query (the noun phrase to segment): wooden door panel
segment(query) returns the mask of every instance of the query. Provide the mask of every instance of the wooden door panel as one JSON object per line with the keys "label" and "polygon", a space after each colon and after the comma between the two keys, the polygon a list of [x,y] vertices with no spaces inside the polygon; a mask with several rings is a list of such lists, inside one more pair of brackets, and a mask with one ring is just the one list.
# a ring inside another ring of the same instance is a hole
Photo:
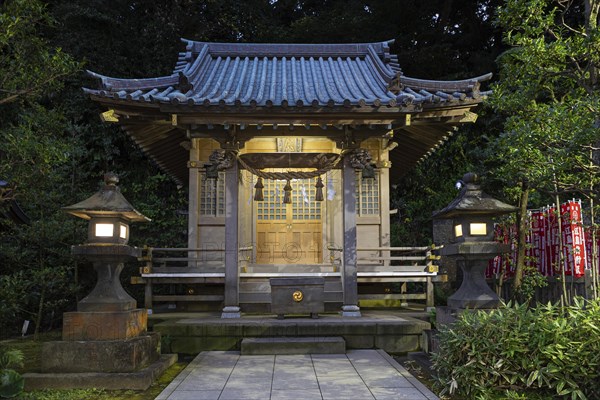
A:
{"label": "wooden door panel", "polygon": [[257,205],[257,218],[256,222],[257,236],[257,264],[313,264],[322,262],[322,238],[321,203],[314,201],[314,180],[292,180],[292,204],[282,204],[284,181],[265,181],[264,186],[265,200]]}
{"label": "wooden door panel", "polygon": [[282,258],[281,249],[286,240],[287,233],[286,224],[284,223],[262,223],[257,225],[257,263],[262,264],[274,264],[283,263]]}

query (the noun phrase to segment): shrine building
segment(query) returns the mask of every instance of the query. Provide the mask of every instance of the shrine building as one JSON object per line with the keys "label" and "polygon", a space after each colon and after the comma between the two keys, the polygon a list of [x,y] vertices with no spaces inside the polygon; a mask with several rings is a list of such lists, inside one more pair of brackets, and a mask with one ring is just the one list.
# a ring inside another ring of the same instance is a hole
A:
{"label": "shrine building", "polygon": [[[390,245],[390,186],[445,141],[457,126],[476,121],[472,109],[484,100],[488,93],[480,91],[480,83],[491,78],[491,74],[458,81],[421,80],[403,75],[396,55],[389,53],[391,43],[310,44],[211,43],[183,40],[185,45],[171,75],[142,79],[119,79],[88,72],[100,82],[97,89],[84,89],[91,99],[109,111],[102,114],[105,121],[117,123],[163,171],[177,183],[189,186],[188,243],[178,257],[165,258],[143,268],[140,281],[146,283],[146,308],[153,308],[153,301],[197,301],[221,310],[223,317],[238,317],[241,312],[260,312],[269,310],[269,279],[276,277],[323,278],[325,310],[340,310],[344,316],[360,316],[361,284],[366,287],[365,299],[379,283],[421,281],[428,283],[427,305],[432,301],[431,282],[436,270],[417,263],[406,270],[397,269]],[[153,286],[161,283],[188,284],[189,292],[153,297]]]}

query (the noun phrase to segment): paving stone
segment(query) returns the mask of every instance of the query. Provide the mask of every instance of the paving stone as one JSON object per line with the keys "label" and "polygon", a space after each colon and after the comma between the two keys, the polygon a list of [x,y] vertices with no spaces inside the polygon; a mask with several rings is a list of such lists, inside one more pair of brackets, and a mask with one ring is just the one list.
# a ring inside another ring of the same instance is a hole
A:
{"label": "paving stone", "polygon": [[426,400],[429,399],[418,390],[414,388],[402,388],[395,387],[391,388],[371,388],[371,392],[377,400]]}
{"label": "paving stone", "polygon": [[316,374],[310,356],[306,355],[290,356],[281,356],[277,355],[273,376],[273,390],[289,389],[292,390],[309,389],[314,390],[319,388]]}
{"label": "paving stone", "polygon": [[218,373],[221,371],[214,371],[216,372],[199,375],[191,374],[178,386],[178,390],[188,391],[189,390],[223,390],[226,384],[229,377],[227,373]]}
{"label": "paving stone", "polygon": [[399,375],[392,376],[376,377],[372,377],[372,378],[361,375],[366,385],[370,388],[382,388],[380,387],[389,388],[409,388],[414,387],[407,379]]}
{"label": "paving stone", "polygon": [[221,390],[196,391],[186,391],[178,390],[169,396],[166,400],[218,400],[221,394]]}
{"label": "paving stone", "polygon": [[374,399],[374,398],[370,391],[366,386],[362,385],[328,385],[324,386],[321,386],[321,390],[322,396],[324,400],[338,400],[342,399],[347,400],[365,400]]}
{"label": "paving stone", "polygon": [[320,391],[317,387],[317,389],[308,389],[298,390],[292,389],[280,390],[272,389],[271,396],[270,400],[322,400],[322,396]]}
{"label": "paving stone", "polygon": [[264,390],[260,389],[259,390],[253,389],[231,389],[225,388],[221,394],[218,400],[264,400],[270,398],[270,387]]}

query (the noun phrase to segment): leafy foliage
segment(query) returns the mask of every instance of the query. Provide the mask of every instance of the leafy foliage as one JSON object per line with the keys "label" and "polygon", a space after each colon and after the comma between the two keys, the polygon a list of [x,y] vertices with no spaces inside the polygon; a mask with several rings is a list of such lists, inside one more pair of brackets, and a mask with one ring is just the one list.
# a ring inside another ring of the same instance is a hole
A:
{"label": "leafy foliage", "polygon": [[575,299],[574,305],[564,308],[549,304],[530,309],[527,305],[509,304],[496,310],[465,312],[461,314],[456,323],[440,330],[438,338],[440,343],[439,352],[434,355],[434,366],[438,373],[439,384],[443,393],[449,392],[473,398],[492,398],[493,394],[507,390],[544,396],[577,399],[596,399],[600,394],[600,382],[597,368],[600,362],[600,344],[597,339],[600,328],[600,302]]}
{"label": "leafy foliage", "polygon": [[31,99],[36,100],[40,96],[61,88],[65,77],[71,74],[76,65],[73,59],[58,48],[50,48],[44,39],[38,35],[38,30],[41,26],[50,25],[53,21],[47,12],[43,3],[35,0],[9,0],[2,4],[2,11],[0,15],[0,72],[0,105],[16,102],[23,102]]}
{"label": "leafy foliage", "polygon": [[12,368],[23,366],[23,354],[21,351],[14,349],[0,349],[0,397],[8,398],[17,396],[24,389],[24,378]]}
{"label": "leafy foliage", "polygon": [[511,48],[499,57],[501,80],[495,85],[491,103],[496,111],[505,117],[503,132],[491,146],[489,164],[494,175],[515,193],[521,208],[520,219],[519,252],[515,282],[515,290],[520,285],[524,263],[525,209],[529,200],[529,192],[536,191],[552,198],[551,202],[560,203],[559,195],[575,193],[593,200],[598,196],[598,163],[597,144],[600,140],[600,96],[598,74],[600,63],[600,32],[598,25],[600,2],[596,0],[577,1],[519,0],[507,0],[498,11],[497,23],[504,31],[504,41]]}

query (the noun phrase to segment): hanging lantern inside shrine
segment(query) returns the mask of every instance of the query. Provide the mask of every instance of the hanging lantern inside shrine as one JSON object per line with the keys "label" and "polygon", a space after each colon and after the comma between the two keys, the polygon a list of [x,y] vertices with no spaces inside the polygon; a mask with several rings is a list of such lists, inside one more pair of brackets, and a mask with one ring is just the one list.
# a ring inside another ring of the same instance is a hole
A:
{"label": "hanging lantern inside shrine", "polygon": [[316,190],[315,197],[315,201],[324,201],[323,190],[324,185],[322,181],[322,178],[319,176],[315,185]]}
{"label": "hanging lantern inside shrine", "polygon": [[292,203],[291,198],[292,187],[291,186],[290,180],[288,179],[285,186],[284,187],[284,196],[283,203],[286,204],[290,204]]}
{"label": "hanging lantern inside shrine", "polygon": [[256,201],[264,201],[263,189],[264,187],[262,177],[258,177],[257,183],[254,186],[255,190],[254,199]]}

